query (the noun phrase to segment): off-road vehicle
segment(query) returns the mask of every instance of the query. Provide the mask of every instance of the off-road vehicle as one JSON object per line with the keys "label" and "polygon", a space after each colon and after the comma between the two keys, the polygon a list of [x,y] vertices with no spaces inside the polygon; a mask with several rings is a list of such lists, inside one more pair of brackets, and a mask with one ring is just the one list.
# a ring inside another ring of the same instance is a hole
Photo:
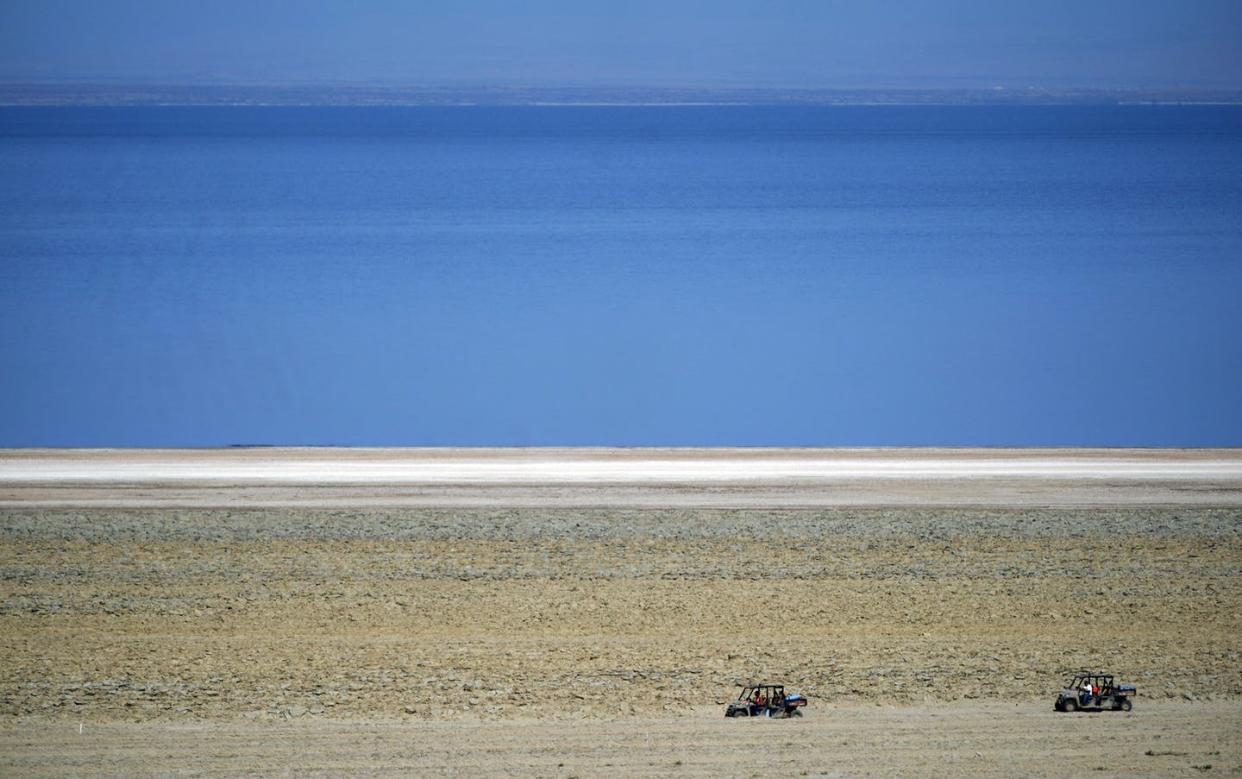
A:
{"label": "off-road vehicle", "polygon": [[1136,693],[1136,687],[1132,685],[1116,685],[1112,675],[1104,672],[1092,672],[1083,670],[1077,673],[1059,694],[1053,708],[1059,712],[1092,711],[1129,711],[1133,708],[1131,699]]}
{"label": "off-road vehicle", "polygon": [[782,718],[802,716],[801,708],[807,704],[807,699],[802,695],[795,693],[786,694],[783,684],[749,684],[742,686],[737,700],[729,703],[725,712],[725,717],[742,717],[759,716],[773,718]]}

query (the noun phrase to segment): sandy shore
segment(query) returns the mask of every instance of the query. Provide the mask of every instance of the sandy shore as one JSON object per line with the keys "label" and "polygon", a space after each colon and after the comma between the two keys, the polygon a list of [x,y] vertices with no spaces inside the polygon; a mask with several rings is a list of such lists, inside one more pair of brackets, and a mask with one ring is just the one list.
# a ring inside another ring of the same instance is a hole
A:
{"label": "sandy shore", "polygon": [[[1109,771],[1138,776],[1238,774],[1242,762],[1242,453],[1237,450],[432,450],[233,449],[194,451],[6,451],[0,462],[0,775],[132,775],[143,773],[349,775],[568,775],[1063,776]],[[1140,689],[1131,714],[1055,715],[1051,700],[1066,676],[1081,666],[1104,667]],[[722,705],[747,678],[781,681],[811,698],[806,718],[795,721],[725,721]],[[1065,746],[1086,739],[1091,754]]]}
{"label": "sandy shore", "polygon": [[758,507],[839,506],[1018,506],[1169,505],[1242,506],[1242,450],[764,449],[237,449],[209,450],[0,450],[0,506],[190,507],[261,506],[612,506]]}

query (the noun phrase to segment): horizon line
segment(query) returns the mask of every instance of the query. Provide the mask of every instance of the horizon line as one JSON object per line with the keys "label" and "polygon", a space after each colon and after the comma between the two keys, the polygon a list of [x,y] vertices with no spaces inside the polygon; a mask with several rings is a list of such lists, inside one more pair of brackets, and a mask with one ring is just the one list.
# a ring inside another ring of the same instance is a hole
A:
{"label": "horizon line", "polygon": [[975,450],[998,451],[1198,451],[1242,451],[1242,444],[1226,445],[1109,445],[1103,444],[1083,445],[1061,444],[1035,445],[989,444],[781,445],[620,445],[616,444],[552,445],[459,444],[443,445],[408,444],[404,445],[304,444],[220,444],[176,446],[144,445],[58,446],[54,445],[0,446],[0,454],[39,451],[129,451],[188,451],[286,450],[321,449],[350,450],[408,450],[431,451],[460,450],[487,451],[597,451],[605,450],[645,451],[883,451],[940,450],[963,451]]}
{"label": "horizon line", "polygon": [[1191,86],[1112,87],[1094,86],[1056,87],[1041,86],[827,87],[721,87],[650,85],[518,85],[372,84],[353,82],[246,83],[214,83],[123,81],[0,81],[0,106],[160,107],[197,106],[239,107],[524,106],[534,107],[743,106],[915,106],[954,105],[1242,105],[1242,88]]}

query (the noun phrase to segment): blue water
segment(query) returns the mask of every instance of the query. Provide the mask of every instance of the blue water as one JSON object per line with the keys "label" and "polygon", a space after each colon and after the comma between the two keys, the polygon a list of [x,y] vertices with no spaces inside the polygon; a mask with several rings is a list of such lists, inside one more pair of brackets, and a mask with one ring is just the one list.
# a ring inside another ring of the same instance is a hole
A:
{"label": "blue water", "polygon": [[447,444],[1176,445],[1242,444],[1242,107],[769,107],[563,108],[0,108],[0,445]]}

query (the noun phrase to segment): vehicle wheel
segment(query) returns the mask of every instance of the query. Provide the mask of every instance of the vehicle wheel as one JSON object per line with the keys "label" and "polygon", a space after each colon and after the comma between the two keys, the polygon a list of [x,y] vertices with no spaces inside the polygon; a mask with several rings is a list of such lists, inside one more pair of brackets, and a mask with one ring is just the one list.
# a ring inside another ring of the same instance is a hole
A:
{"label": "vehicle wheel", "polygon": [[804,716],[800,708],[796,708],[791,711],[790,716],[799,717]]}
{"label": "vehicle wheel", "polygon": [[1064,711],[1068,713],[1072,713],[1078,711],[1078,706],[1077,701],[1071,699],[1067,699],[1064,703]]}
{"label": "vehicle wheel", "polygon": [[1119,709],[1124,712],[1128,712],[1132,710],[1132,702],[1128,699],[1124,699],[1120,702]]}

